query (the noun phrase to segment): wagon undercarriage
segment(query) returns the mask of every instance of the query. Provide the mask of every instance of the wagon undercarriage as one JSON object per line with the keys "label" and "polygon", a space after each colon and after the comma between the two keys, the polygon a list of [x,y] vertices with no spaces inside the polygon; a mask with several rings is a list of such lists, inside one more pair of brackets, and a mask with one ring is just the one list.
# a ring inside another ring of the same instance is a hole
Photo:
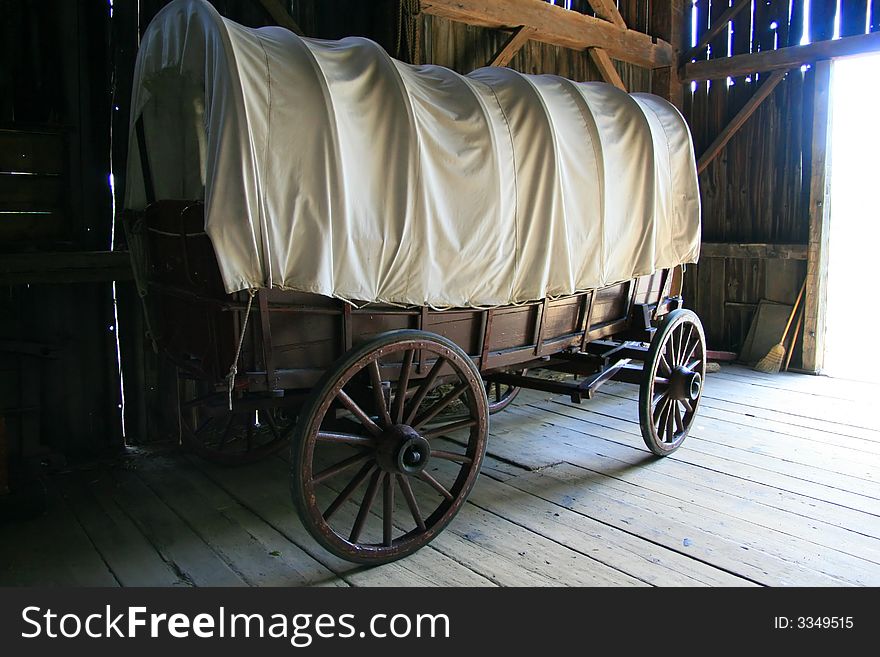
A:
{"label": "wagon undercarriage", "polygon": [[359,306],[314,294],[269,289],[226,295],[203,226],[202,204],[164,201],[151,205],[145,213],[128,217],[128,237],[144,274],[140,277],[154,339],[179,370],[181,441],[202,457],[228,466],[251,462],[290,447],[291,495],[305,527],[328,551],[349,560],[376,565],[408,555],[433,539],[457,514],[475,483],[487,446],[490,415],[507,407],[522,387],[566,396],[576,402],[593,397],[603,384],[613,379],[638,385],[641,434],[650,451],[663,457],[679,447],[687,435],[699,404],[706,359],[705,341],[698,317],[680,305],[681,270],[669,269],[577,295],[500,308],[440,310],[372,304]]}

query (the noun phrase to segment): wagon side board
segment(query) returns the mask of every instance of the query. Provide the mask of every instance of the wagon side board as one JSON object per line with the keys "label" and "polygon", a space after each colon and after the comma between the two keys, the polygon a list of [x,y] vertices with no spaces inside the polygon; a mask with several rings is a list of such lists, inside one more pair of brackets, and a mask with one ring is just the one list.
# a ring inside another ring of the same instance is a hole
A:
{"label": "wagon side board", "polygon": [[[530,362],[544,361],[561,352],[583,352],[590,343],[610,337],[649,342],[654,320],[680,306],[681,268],[666,269],[599,289],[563,297],[489,309],[434,310],[426,307],[400,307],[373,303],[360,306],[314,294],[274,289],[261,291],[251,302],[246,291],[228,295],[222,290],[215,256],[202,227],[202,206],[199,202],[159,201],[138,217],[128,217],[132,238],[143,243],[136,250],[147,255],[134,264],[145,287],[154,338],[187,376],[211,380],[220,388],[240,346],[236,387],[250,392],[306,390],[314,385],[337,358],[352,348],[384,332],[401,329],[419,329],[447,337],[469,354],[482,373],[521,369]],[[431,365],[416,357],[414,377],[423,376]],[[150,261],[150,254],[162,254],[161,262]]]}

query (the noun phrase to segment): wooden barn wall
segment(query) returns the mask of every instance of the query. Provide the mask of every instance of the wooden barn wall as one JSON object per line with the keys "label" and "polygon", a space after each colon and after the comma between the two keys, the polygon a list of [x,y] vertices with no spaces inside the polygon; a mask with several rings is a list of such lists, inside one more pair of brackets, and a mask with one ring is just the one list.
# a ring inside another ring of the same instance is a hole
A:
{"label": "wooden barn wall", "polygon": [[[793,69],[700,176],[704,242],[806,244],[808,239],[814,80],[814,68]],[[700,314],[706,326],[708,343],[711,349],[738,351],[744,340],[760,299],[793,303],[806,273],[806,261],[799,260],[707,257],[687,272],[685,282],[686,302]],[[726,29],[710,43],[712,58],[798,45],[803,35],[805,0],[772,0],[753,3],[754,10],[744,9],[733,19],[730,51]],[[692,129],[698,157],[769,75],[752,74],[731,79],[697,83],[693,92],[686,88],[684,113]],[[809,12],[809,40],[830,39],[834,34],[835,0],[811,0]],[[840,21],[840,36],[864,33],[868,0],[845,0]],[[728,1],[697,0],[697,40],[728,6]],[[799,352],[795,352],[792,366],[799,366]],[[691,27],[689,15],[685,33],[689,35]],[[876,19],[871,30],[880,28]]]}
{"label": "wooden barn wall", "polygon": [[[0,0],[0,257],[9,254],[39,262],[42,253],[108,250],[112,217],[109,181],[110,120],[106,4],[85,0]],[[111,283],[36,282],[16,284],[0,282],[0,414],[5,421],[11,459],[38,462],[60,452],[99,451],[121,442],[118,377],[116,372]]]}

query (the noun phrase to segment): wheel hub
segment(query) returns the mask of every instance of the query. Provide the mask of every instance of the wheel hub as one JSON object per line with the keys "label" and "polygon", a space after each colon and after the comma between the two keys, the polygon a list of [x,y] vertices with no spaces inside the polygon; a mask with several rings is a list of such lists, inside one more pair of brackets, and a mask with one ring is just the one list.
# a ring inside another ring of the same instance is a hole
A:
{"label": "wheel hub", "polygon": [[699,398],[702,387],[702,378],[699,372],[692,371],[682,366],[674,368],[670,378],[670,392],[673,398],[677,400],[688,400],[693,403]]}
{"label": "wheel hub", "polygon": [[377,452],[377,460],[381,468],[387,472],[412,476],[417,474],[425,469],[430,459],[430,445],[428,441],[410,426],[399,424],[389,428],[379,436],[379,444]]}

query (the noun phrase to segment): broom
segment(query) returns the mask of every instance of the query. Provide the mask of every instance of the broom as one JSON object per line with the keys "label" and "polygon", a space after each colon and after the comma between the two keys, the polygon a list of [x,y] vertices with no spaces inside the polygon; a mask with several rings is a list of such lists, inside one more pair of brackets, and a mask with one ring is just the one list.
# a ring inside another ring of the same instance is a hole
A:
{"label": "broom", "polygon": [[788,371],[790,362],[793,354],[795,344],[803,322],[804,316],[803,306],[798,314],[798,318],[791,339],[784,361],[781,371]]}
{"label": "broom", "polygon": [[786,353],[785,342],[790,327],[799,307],[804,292],[806,280],[804,281],[792,310],[781,338],[779,342],[771,348],[767,355],[758,361],[754,368],[757,371],[765,373],[774,374],[779,372]]}

